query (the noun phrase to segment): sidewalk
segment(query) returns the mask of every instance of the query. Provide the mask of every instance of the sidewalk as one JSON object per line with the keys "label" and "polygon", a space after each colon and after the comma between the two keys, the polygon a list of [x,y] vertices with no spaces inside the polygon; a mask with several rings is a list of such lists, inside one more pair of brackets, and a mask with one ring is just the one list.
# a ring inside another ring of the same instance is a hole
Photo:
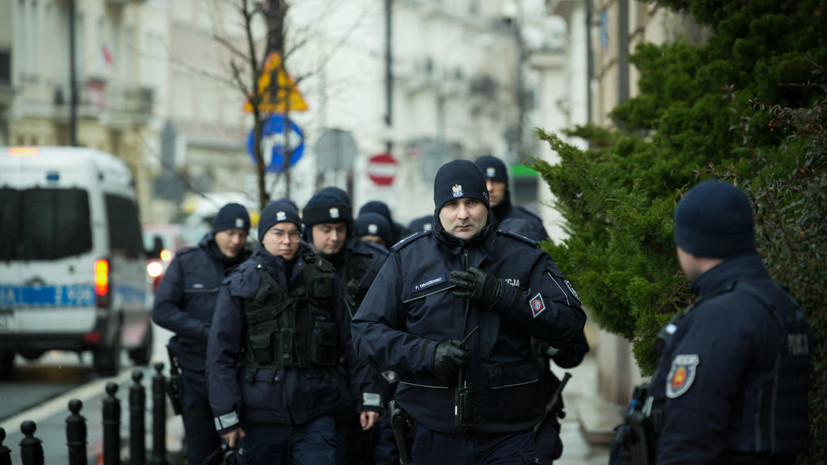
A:
{"label": "sidewalk", "polygon": [[561,378],[566,371],[573,374],[563,393],[566,416],[561,422],[561,438],[564,448],[562,457],[553,463],[557,465],[608,465],[609,443],[613,434],[613,428],[621,422],[623,407],[604,400],[598,395],[597,376],[597,365],[593,354],[588,354],[580,366],[570,370],[565,370],[555,367],[554,372]]}
{"label": "sidewalk", "polygon": [[[563,393],[566,416],[561,422],[561,437],[564,447],[563,456],[553,463],[557,465],[608,465],[609,443],[613,434],[613,428],[621,422],[623,406],[605,401],[598,395],[597,378],[597,365],[593,354],[588,354],[579,366],[570,370],[564,370],[554,366],[554,372],[562,379],[564,372],[573,374]],[[183,425],[180,416],[169,416],[167,424],[167,448],[170,459],[170,465],[180,464],[183,433]]]}

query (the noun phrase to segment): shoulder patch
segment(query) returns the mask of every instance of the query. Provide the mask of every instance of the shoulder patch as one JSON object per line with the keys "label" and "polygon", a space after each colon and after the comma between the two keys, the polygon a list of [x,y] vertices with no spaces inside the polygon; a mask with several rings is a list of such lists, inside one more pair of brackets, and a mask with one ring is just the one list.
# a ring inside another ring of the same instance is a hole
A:
{"label": "shoulder patch", "polygon": [[390,251],[396,252],[400,250],[409,244],[423,237],[430,235],[432,231],[419,231],[404,238],[399,241],[391,247]]}
{"label": "shoulder patch", "polygon": [[674,357],[671,366],[666,382],[666,391],[667,397],[674,399],[686,393],[692,385],[696,377],[697,371],[697,367],[700,361],[698,354],[679,354]]}
{"label": "shoulder patch", "polygon": [[539,248],[539,244],[532,239],[517,233],[509,231],[498,229],[495,231],[499,234],[513,238],[521,241],[533,246],[534,247]]}
{"label": "shoulder patch", "polygon": [[537,318],[546,308],[544,301],[540,292],[534,297],[533,297],[529,303],[530,305],[533,318]]}

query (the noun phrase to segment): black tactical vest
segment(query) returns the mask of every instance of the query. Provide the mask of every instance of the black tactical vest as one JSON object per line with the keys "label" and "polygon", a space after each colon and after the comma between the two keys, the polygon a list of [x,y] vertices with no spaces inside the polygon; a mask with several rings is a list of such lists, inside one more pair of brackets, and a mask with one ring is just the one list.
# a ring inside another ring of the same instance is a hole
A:
{"label": "black tactical vest", "polygon": [[371,269],[372,256],[354,251],[347,247],[345,248],[344,271],[342,281],[345,291],[352,301],[353,307],[351,313],[355,313],[355,309],[360,305],[365,296],[377,273],[375,270]]}
{"label": "black tactical vest", "polygon": [[262,279],[254,297],[247,300],[245,313],[247,335],[244,362],[253,366],[247,379],[252,382],[258,369],[269,368],[274,375],[277,368],[323,366],[331,366],[337,363],[339,339],[338,326],[331,313],[335,305],[335,276],[332,264],[312,253],[304,257],[306,264],[302,272],[301,284],[288,292],[280,286],[259,261],[256,267]]}
{"label": "black tactical vest", "polygon": [[[784,292],[785,298],[792,302],[782,302],[779,306],[752,284],[738,282],[736,288],[748,293],[761,302],[783,330],[785,339],[784,349],[777,355],[772,369],[748,379],[744,391],[741,422],[730,427],[726,434],[726,449],[745,452],[769,453],[773,455],[786,455],[804,452],[809,448],[810,442],[808,418],[808,399],[810,356],[810,329],[796,301]],[[792,307],[787,311],[781,311],[778,307]]]}
{"label": "black tactical vest", "polygon": [[[655,346],[658,353],[684,317],[702,301],[736,289],[746,292],[756,298],[771,315],[783,331],[786,344],[783,350],[777,355],[772,369],[755,375],[746,381],[740,406],[741,418],[729,426],[725,436],[725,450],[749,453],[768,453],[772,455],[790,455],[806,451],[810,444],[808,417],[808,401],[811,335],[811,330],[794,298],[783,291],[784,298],[790,301],[781,303],[782,308],[792,307],[790,311],[782,312],[777,304],[769,299],[766,292],[747,282],[729,282],[704,299],[700,298],[670,321],[659,333]],[[660,411],[646,412],[653,424],[655,432],[659,431]],[[767,286],[776,286],[773,282],[768,282]]]}

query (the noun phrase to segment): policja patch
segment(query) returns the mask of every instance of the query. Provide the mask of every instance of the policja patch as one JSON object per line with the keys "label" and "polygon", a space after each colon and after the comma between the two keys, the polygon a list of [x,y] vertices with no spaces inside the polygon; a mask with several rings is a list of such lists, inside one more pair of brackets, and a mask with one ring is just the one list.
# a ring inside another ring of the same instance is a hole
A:
{"label": "policja patch", "polygon": [[699,358],[697,354],[686,355],[680,354],[674,357],[672,363],[666,382],[666,393],[668,398],[676,398],[687,392],[695,380]]}

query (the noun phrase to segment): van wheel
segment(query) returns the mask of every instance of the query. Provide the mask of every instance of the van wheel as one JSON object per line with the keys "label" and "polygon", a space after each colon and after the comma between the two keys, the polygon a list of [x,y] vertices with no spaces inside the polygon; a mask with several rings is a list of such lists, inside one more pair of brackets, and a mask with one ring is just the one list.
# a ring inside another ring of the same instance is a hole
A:
{"label": "van wheel", "polygon": [[119,335],[112,347],[102,347],[94,352],[94,366],[95,370],[99,375],[108,377],[115,376],[119,373],[120,369],[121,350],[120,339]]}
{"label": "van wheel", "polygon": [[15,352],[12,350],[2,350],[0,353],[0,379],[6,378],[13,372],[14,368],[14,362]]}
{"label": "van wheel", "polygon": [[150,326],[144,338],[144,340],[141,346],[134,349],[129,350],[128,354],[134,365],[139,366],[148,366],[152,356],[153,344],[152,327]]}

